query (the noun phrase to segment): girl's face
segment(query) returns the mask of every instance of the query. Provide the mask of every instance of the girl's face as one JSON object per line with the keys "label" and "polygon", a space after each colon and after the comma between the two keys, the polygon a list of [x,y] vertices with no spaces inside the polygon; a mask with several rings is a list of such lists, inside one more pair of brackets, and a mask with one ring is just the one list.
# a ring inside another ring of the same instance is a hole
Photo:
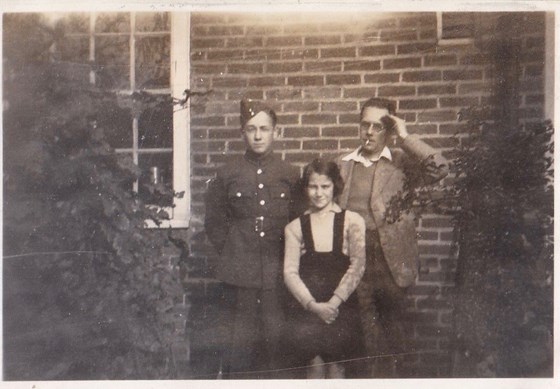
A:
{"label": "girl's face", "polygon": [[332,180],[326,175],[320,174],[314,172],[310,175],[308,184],[306,189],[307,195],[309,199],[311,207],[314,211],[319,211],[323,209],[330,204],[333,200],[334,184]]}

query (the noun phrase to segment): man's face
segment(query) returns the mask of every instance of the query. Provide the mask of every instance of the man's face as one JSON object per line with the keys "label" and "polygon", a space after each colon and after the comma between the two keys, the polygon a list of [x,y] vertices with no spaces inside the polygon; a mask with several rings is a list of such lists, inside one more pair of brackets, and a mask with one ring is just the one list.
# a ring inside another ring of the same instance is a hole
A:
{"label": "man's face", "polygon": [[272,149],[273,142],[277,136],[277,132],[271,117],[263,110],[246,122],[246,123],[242,130],[242,136],[249,148],[256,154],[263,155],[269,153]]}
{"label": "man's face", "polygon": [[380,153],[387,143],[387,131],[384,127],[381,121],[382,117],[389,115],[389,113],[387,109],[375,107],[368,107],[364,109],[360,124],[360,138],[362,142],[362,153],[366,155],[374,155]]}

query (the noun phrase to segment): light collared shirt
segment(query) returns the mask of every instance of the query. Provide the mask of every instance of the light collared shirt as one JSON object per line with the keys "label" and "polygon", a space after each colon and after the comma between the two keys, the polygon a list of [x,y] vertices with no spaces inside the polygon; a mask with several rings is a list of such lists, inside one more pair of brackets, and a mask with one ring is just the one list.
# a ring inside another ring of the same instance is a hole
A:
{"label": "light collared shirt", "polygon": [[392,162],[392,155],[390,150],[386,145],[378,156],[370,159],[363,156],[361,152],[362,147],[360,147],[353,151],[353,152],[342,158],[343,161],[353,161],[361,163],[366,167],[369,167],[373,165],[373,163],[378,161],[382,158],[385,158]]}

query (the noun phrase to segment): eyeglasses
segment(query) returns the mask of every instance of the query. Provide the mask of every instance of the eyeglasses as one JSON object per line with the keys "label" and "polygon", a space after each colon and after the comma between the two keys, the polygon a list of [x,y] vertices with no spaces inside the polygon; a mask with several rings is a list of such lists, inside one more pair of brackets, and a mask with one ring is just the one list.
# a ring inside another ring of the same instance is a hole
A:
{"label": "eyeglasses", "polygon": [[369,131],[370,128],[372,128],[373,132],[377,133],[381,133],[385,131],[385,127],[380,123],[378,123],[360,122],[360,131],[365,132]]}

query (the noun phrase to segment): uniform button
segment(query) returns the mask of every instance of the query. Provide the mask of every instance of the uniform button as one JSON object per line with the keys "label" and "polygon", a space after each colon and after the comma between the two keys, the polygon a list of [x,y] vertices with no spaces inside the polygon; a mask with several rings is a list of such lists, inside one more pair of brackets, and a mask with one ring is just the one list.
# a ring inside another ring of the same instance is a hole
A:
{"label": "uniform button", "polygon": [[265,200],[261,200],[260,203],[260,205],[265,205]]}
{"label": "uniform button", "polygon": [[239,192],[237,192],[236,195],[237,197],[241,197],[242,194]]}
{"label": "uniform button", "polygon": [[259,236],[260,234],[260,237],[264,237],[265,236],[265,232],[260,232]]}
{"label": "uniform button", "polygon": [[261,189],[265,186],[261,183],[259,183],[258,186],[259,189]]}
{"label": "uniform button", "polygon": [[263,173],[263,170],[259,168],[257,171],[257,175],[258,173],[259,175]]}
{"label": "uniform button", "polygon": [[280,197],[283,198],[285,197],[285,193],[281,193]]}

